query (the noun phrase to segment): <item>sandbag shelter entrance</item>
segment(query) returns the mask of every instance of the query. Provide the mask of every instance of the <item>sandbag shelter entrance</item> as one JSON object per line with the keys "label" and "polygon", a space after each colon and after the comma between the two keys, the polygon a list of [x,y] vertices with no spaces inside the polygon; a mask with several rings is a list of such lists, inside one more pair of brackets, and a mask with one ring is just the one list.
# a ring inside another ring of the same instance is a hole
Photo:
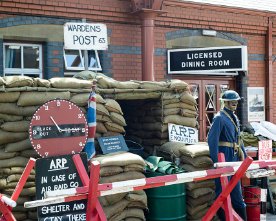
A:
{"label": "sandbag shelter entrance", "polygon": [[[105,100],[114,99],[119,105],[123,114],[123,120],[117,119],[119,125],[124,126],[124,131],[122,131],[110,128],[112,132],[123,132],[126,140],[131,140],[141,145],[146,153],[154,156],[157,148],[163,144],[169,141],[168,126],[169,123],[196,128],[198,126],[197,119],[197,105],[194,97],[190,94],[188,86],[184,81],[176,80],[166,82],[150,82],[136,81],[135,83],[139,85],[139,88],[133,89],[121,89],[117,88],[109,89],[98,89],[99,92]],[[114,120],[116,113],[109,112],[110,118]],[[100,120],[97,116],[97,125],[100,126]],[[97,136],[103,136],[107,135],[103,133],[101,134],[97,134]],[[105,126],[108,123],[103,122]]]}

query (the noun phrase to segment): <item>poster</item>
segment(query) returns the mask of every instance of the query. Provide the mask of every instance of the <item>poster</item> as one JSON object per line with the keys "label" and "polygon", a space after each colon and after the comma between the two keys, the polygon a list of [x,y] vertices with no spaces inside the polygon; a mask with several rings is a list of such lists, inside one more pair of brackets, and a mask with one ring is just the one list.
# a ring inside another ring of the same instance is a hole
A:
{"label": "poster", "polygon": [[264,87],[248,87],[247,92],[248,92],[247,96],[248,104],[248,122],[257,122],[264,121],[265,119],[265,100]]}
{"label": "poster", "polygon": [[259,144],[258,159],[259,160],[272,160],[272,140],[261,140],[263,141],[259,141],[258,146]]}

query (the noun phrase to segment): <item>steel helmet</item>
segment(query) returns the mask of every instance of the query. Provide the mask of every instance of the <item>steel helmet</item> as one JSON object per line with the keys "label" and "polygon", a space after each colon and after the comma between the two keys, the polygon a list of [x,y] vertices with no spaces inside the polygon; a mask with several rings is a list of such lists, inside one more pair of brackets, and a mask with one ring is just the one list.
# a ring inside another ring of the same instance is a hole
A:
{"label": "steel helmet", "polygon": [[228,90],[223,93],[221,98],[219,99],[225,101],[229,101],[240,100],[241,98],[237,92],[233,90]]}

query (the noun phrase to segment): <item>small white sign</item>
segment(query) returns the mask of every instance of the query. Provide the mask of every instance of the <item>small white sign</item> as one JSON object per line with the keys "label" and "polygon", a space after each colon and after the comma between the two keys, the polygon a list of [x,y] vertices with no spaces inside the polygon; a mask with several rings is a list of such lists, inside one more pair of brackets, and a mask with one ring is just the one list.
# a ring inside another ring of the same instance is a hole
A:
{"label": "small white sign", "polygon": [[258,153],[258,159],[261,160],[272,160],[272,140],[261,140],[263,141],[259,141],[258,144],[259,148]]}
{"label": "small white sign", "polygon": [[180,125],[170,124],[169,122],[168,126],[169,134],[169,141],[179,142],[187,144],[194,144],[198,143],[198,130],[194,128],[184,126]]}
{"label": "small white sign", "polygon": [[91,23],[65,23],[64,26],[64,48],[67,49],[91,50],[106,50],[108,47],[107,32],[107,28],[105,24]]}

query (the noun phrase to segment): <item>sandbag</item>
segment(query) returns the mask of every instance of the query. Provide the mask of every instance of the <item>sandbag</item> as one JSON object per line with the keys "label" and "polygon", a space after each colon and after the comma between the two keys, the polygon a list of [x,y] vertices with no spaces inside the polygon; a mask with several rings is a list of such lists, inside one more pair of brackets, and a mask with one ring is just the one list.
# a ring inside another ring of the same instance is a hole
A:
{"label": "sandbag", "polygon": [[156,81],[140,81],[140,88],[145,89],[149,89],[153,90],[158,89],[168,88],[169,84],[166,82],[158,81],[160,82]]}
{"label": "sandbag", "polygon": [[160,90],[155,92],[145,92],[143,93],[139,92],[117,93],[116,95],[115,93],[113,98],[117,100],[137,100],[152,99],[156,99],[160,98],[161,94]]}
{"label": "sandbag", "polygon": [[14,157],[18,155],[18,153],[14,152],[9,152],[11,153],[5,152],[5,150],[1,148],[0,151],[0,160],[13,158]]}
{"label": "sandbag", "polygon": [[32,145],[29,138],[27,139],[16,142],[6,144],[5,148],[5,152],[15,152],[22,151],[28,149],[32,149]]}
{"label": "sandbag", "polygon": [[2,130],[12,132],[24,132],[28,131],[30,122],[25,120],[24,121],[20,121],[8,122],[3,123],[0,127]]}
{"label": "sandbag", "polygon": [[118,174],[123,172],[125,170],[120,166],[116,166],[112,165],[114,166],[101,166],[100,171],[100,176],[102,177],[106,176],[110,176]]}
{"label": "sandbag", "polygon": [[112,122],[105,122],[104,124],[108,131],[111,131],[121,133],[125,133],[125,132],[124,128],[120,125]]}
{"label": "sandbag", "polygon": [[189,85],[185,82],[181,80],[177,79],[173,79],[169,81],[171,82],[170,83],[169,87],[175,89],[182,90],[186,90],[188,86]]}
{"label": "sandbag", "polygon": [[213,162],[209,156],[200,156],[192,158],[184,155],[181,156],[181,161],[184,163],[190,164],[194,166],[195,167],[202,168],[211,167],[213,164]]}
{"label": "sandbag", "polygon": [[0,103],[0,113],[5,114],[15,115],[22,116],[32,116],[37,109],[38,107],[36,106],[20,107],[15,104],[17,103]]}
{"label": "sandbag", "polygon": [[205,203],[200,205],[199,205],[195,207],[191,207],[188,203],[187,208],[187,213],[192,216],[193,216],[198,213],[209,206],[207,205],[209,204]]}
{"label": "sandbag", "polygon": [[65,92],[21,92],[20,96],[17,103],[18,106],[30,106],[41,105],[50,100],[59,98],[60,99],[70,100],[70,92],[68,91]]}
{"label": "sandbag", "polygon": [[97,81],[97,86],[100,88],[106,88],[104,89],[112,88],[116,88],[116,84],[117,85],[119,81],[117,81],[112,78],[105,76],[98,76],[96,77]]}
{"label": "sandbag", "polygon": [[20,92],[0,92],[0,102],[3,103],[9,103],[16,102],[18,99],[20,95]]}
{"label": "sandbag", "polygon": [[122,200],[112,205],[111,205],[104,207],[103,208],[104,211],[106,216],[107,220],[111,220],[109,219],[116,214],[120,214],[127,206],[128,205],[128,201],[124,199],[122,199]]}
{"label": "sandbag", "polygon": [[187,191],[187,196],[189,196],[195,199],[201,196],[208,194],[213,194],[214,190],[208,187],[206,188],[199,188],[189,191]]}
{"label": "sandbag", "polygon": [[52,87],[57,88],[75,89],[84,88],[90,89],[92,86],[92,81],[85,80],[74,78],[67,78],[61,77],[63,78],[57,77],[53,78],[52,78],[48,81],[50,82]]}
{"label": "sandbag", "polygon": [[106,115],[96,114],[96,121],[99,122],[112,122],[111,118],[110,117]]}
{"label": "sandbag", "polygon": [[113,122],[119,124],[121,126],[125,126],[127,125],[125,120],[123,116],[121,114],[114,112],[110,112],[110,117]]}
{"label": "sandbag", "polygon": [[1,121],[8,122],[19,121],[23,120],[23,116],[19,116],[6,114],[1,114],[0,112],[0,123]]}
{"label": "sandbag", "polygon": [[96,160],[100,162],[101,166],[101,167],[110,166],[114,166],[112,165],[119,166],[124,166],[132,164],[138,164],[144,166],[145,166],[145,162],[144,162],[143,158],[138,155],[132,153],[126,152],[118,152],[116,153],[109,154],[102,156],[96,157],[92,159],[93,161]]}
{"label": "sandbag", "polygon": [[187,145],[180,149],[181,154],[188,156],[193,158],[199,156],[210,156],[209,150],[209,146],[208,145],[206,142],[199,142],[199,143],[191,145]]}
{"label": "sandbag", "polygon": [[127,192],[123,192],[123,193],[114,194],[110,195],[106,195],[106,196],[99,197],[99,200],[102,206],[107,206],[115,204],[123,199],[127,194]]}
{"label": "sandbag", "polygon": [[168,115],[170,116],[165,116],[164,119],[164,123],[171,123],[179,125],[182,125],[195,128],[197,124],[197,122],[195,118],[184,117],[177,115]]}
{"label": "sandbag", "polygon": [[107,107],[102,104],[96,104],[96,114],[97,114],[103,115],[110,116],[109,109],[108,111]]}
{"label": "sandbag", "polygon": [[141,84],[137,83],[130,81],[123,81],[125,82],[119,81],[116,86],[116,88],[121,89],[137,89],[141,86],[139,85]]}
{"label": "sandbag", "polygon": [[49,88],[51,86],[51,82],[50,84],[49,80],[45,79],[37,78],[32,79],[34,80],[34,86],[40,87],[44,87]]}
{"label": "sandbag", "polygon": [[156,150],[161,151],[167,153],[172,156],[174,157],[178,157],[178,159],[181,155],[181,151],[179,151],[183,148],[185,148],[186,144],[180,142],[176,142],[170,141],[171,142],[167,142],[162,145],[163,146],[158,147],[158,149]]}
{"label": "sandbag", "polygon": [[107,110],[111,112],[115,112],[120,114],[123,115],[122,109],[121,108],[118,102],[112,99],[106,99],[106,103],[105,106]]}
{"label": "sandbag", "polygon": [[209,187],[213,189],[215,188],[215,183],[213,179],[211,180],[206,180],[197,182],[193,181],[195,182],[189,182],[185,184],[186,189],[190,191],[194,189],[206,187]]}
{"label": "sandbag", "polygon": [[193,105],[197,105],[197,103],[195,99],[192,95],[192,94],[187,91],[186,91],[182,93],[180,99],[182,102],[187,103]]}
{"label": "sandbag", "polygon": [[15,157],[11,159],[7,159],[3,160],[0,161],[0,168],[4,168],[17,167],[25,167],[29,159],[24,157],[18,156]]}
{"label": "sandbag", "polygon": [[33,86],[34,83],[32,78],[27,76],[7,76],[5,77],[4,78],[5,82],[5,86],[8,88],[14,87],[18,87]]}
{"label": "sandbag", "polygon": [[1,130],[0,131],[0,145],[2,144],[6,144],[8,143],[20,141],[26,139],[28,137],[28,133],[26,132],[9,132]]}
{"label": "sandbag", "polygon": [[146,220],[144,214],[143,210],[142,209],[132,208],[128,208],[124,210],[120,213],[118,213],[114,216],[109,219],[109,221],[119,221],[123,220],[127,218],[138,218],[143,221],[145,221]]}

